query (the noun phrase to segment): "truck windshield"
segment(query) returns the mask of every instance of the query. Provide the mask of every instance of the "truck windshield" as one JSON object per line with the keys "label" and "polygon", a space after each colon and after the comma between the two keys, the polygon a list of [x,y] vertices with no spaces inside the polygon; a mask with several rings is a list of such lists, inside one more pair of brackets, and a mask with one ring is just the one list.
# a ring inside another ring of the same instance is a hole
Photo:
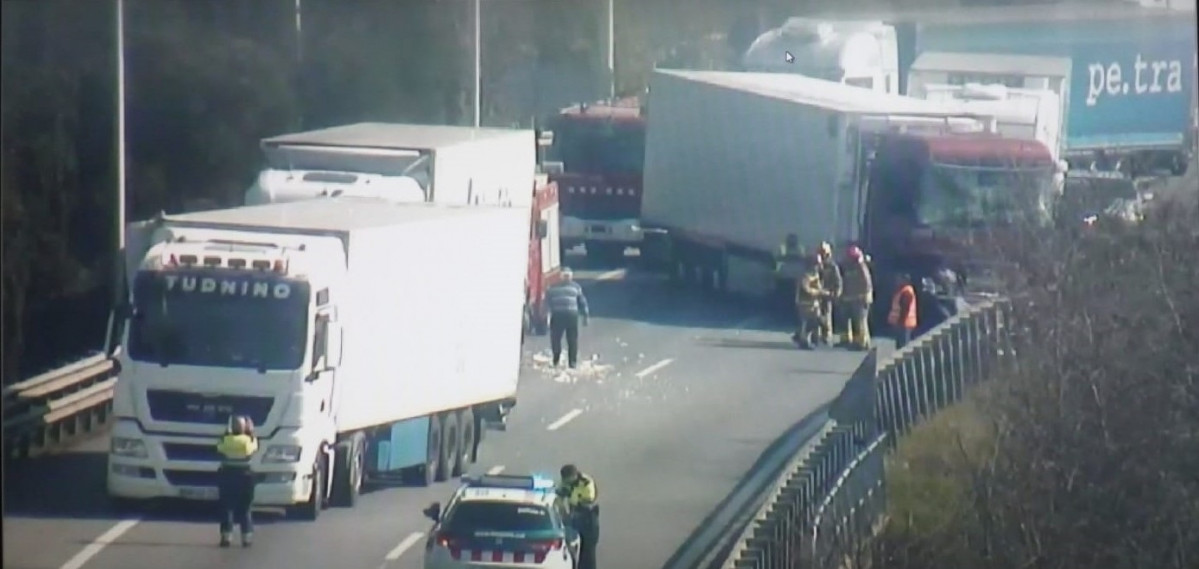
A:
{"label": "truck windshield", "polygon": [[555,128],[553,144],[549,151],[549,159],[563,162],[566,171],[588,174],[641,174],[643,170],[645,146],[645,128],[640,123],[630,124],[621,124],[595,120],[561,120]]}
{"label": "truck windshield", "polygon": [[273,275],[231,276],[214,271],[144,272],[137,275],[134,285],[134,315],[131,320],[128,346],[129,356],[136,361],[182,365],[270,370],[294,370],[301,366],[305,355],[309,290],[308,283]]}
{"label": "truck windshield", "polygon": [[966,228],[993,225],[1030,224],[1042,227],[1052,220],[1052,195],[1053,173],[1051,169],[1018,169],[966,166],[932,163],[921,178],[919,197],[916,210],[919,223],[934,228]]}

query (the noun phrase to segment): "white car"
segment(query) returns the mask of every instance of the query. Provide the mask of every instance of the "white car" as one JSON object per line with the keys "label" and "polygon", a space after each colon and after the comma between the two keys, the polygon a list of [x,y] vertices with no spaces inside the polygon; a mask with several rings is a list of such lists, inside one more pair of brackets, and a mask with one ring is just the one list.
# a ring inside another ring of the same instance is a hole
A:
{"label": "white car", "polygon": [[532,476],[486,475],[477,477],[463,477],[463,485],[455,491],[444,508],[436,501],[423,511],[434,523],[426,543],[423,569],[496,569],[505,567],[557,569],[576,569],[580,537],[569,522],[569,515],[565,502],[556,495],[553,480]]}

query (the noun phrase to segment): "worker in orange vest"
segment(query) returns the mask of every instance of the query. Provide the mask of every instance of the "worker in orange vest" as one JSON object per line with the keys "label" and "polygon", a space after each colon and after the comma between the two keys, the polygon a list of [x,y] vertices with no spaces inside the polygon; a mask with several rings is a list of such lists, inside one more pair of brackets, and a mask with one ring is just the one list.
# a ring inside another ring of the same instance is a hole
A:
{"label": "worker in orange vest", "polygon": [[908,275],[902,273],[898,278],[899,287],[892,299],[891,307],[887,322],[896,330],[896,349],[901,348],[910,341],[912,332],[917,326],[917,302],[915,290]]}

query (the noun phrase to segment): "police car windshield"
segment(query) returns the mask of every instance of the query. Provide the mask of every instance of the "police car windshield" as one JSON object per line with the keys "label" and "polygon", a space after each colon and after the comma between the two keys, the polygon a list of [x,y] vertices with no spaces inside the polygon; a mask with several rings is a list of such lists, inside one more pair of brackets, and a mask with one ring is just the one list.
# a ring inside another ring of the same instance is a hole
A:
{"label": "police car windshield", "polygon": [[443,523],[443,529],[448,532],[458,534],[468,534],[483,531],[508,532],[536,532],[555,529],[550,512],[546,507],[511,502],[473,500],[460,502],[451,510]]}
{"label": "police car windshield", "polygon": [[309,287],[307,283],[274,275],[241,276],[234,278],[199,269],[167,273],[139,273],[134,284],[135,314],[130,324],[128,354],[136,361],[164,364],[275,370],[294,370],[301,366],[305,354]]}

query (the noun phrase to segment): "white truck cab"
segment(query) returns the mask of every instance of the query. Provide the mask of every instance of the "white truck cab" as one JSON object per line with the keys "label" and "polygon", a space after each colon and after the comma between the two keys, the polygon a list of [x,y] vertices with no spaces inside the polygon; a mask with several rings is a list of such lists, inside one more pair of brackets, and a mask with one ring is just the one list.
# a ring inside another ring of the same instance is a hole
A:
{"label": "white truck cab", "polygon": [[313,491],[312,460],[337,433],[332,415],[333,381],[325,376],[339,363],[341,333],[333,300],[345,277],[345,254],[336,238],[298,238],[275,234],[266,244],[261,236],[172,227],[151,230],[145,255],[129,276],[133,298],[120,361],[122,374],[114,400],[114,423],[107,486],[113,497],[215,499],[215,439],[224,433],[230,414],[247,414],[255,423],[262,451],[254,458],[254,468],[262,477],[256,491],[257,504],[288,506],[306,502]]}

